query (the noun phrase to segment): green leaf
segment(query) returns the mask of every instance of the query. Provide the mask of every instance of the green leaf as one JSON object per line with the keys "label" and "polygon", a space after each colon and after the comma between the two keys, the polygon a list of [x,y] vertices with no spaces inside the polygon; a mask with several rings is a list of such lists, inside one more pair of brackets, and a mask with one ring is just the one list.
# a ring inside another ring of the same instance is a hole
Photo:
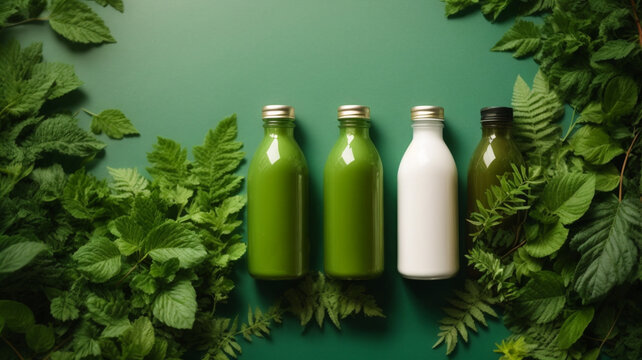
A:
{"label": "green leaf", "polygon": [[128,256],[141,249],[143,238],[144,240],[145,234],[143,228],[136,223],[131,217],[121,217],[114,220],[113,225],[116,231],[112,231],[115,235],[119,237],[114,243],[123,255]]}
{"label": "green leaf", "polygon": [[136,168],[131,168],[115,169],[110,167],[106,167],[113,179],[111,186],[115,193],[114,197],[119,198],[126,198],[138,195],[149,196],[150,194],[149,190],[147,190],[149,183],[143,176],[139,174]]}
{"label": "green leaf", "polygon": [[147,273],[141,273],[134,276],[131,281],[130,285],[133,289],[137,289],[149,295],[153,295],[157,289],[156,280],[151,276]]}
{"label": "green leaf", "polygon": [[175,258],[179,260],[181,268],[189,268],[194,266],[201,262],[207,255],[207,251],[201,243],[199,237],[192,231],[182,225],[171,220],[167,220],[166,222],[152,230],[146,237],[144,241],[144,249],[154,260],[163,262]]}
{"label": "green leaf", "polygon": [[64,115],[60,115],[45,120],[37,126],[32,134],[24,141],[23,146],[28,147],[34,158],[44,152],[55,152],[66,155],[84,157],[92,156],[105,147],[105,144],[96,139],[95,137],[78,127],[76,120],[70,116]]}
{"label": "green leaf", "polygon": [[628,41],[620,39],[615,40],[607,41],[602,47],[592,54],[591,59],[593,61],[616,60],[622,59],[628,56],[635,48],[637,44],[632,41]]}
{"label": "green leaf", "polygon": [[0,274],[5,273],[10,273],[20,269],[30,263],[36,256],[45,251],[51,249],[46,244],[38,242],[27,241],[11,245],[0,252]]}
{"label": "green leaf", "polygon": [[633,79],[627,76],[619,76],[610,80],[605,87],[602,99],[602,108],[604,112],[614,116],[621,116],[630,114],[634,107],[636,106],[638,97],[638,87]]}
{"label": "green leaf", "polygon": [[0,114],[7,113],[14,116],[34,115],[43,105],[47,98],[55,79],[49,76],[43,75],[38,75],[27,80],[14,82],[8,82],[4,87],[4,94],[5,101],[0,102],[4,106],[0,106]]}
{"label": "green leaf", "polygon": [[519,58],[532,55],[538,51],[541,46],[541,35],[539,27],[535,24],[529,21],[517,19],[514,24],[494,46],[491,50],[494,51],[514,51],[513,57]]}
{"label": "green leaf", "polygon": [[559,217],[561,224],[570,224],[581,218],[588,209],[595,193],[595,176],[581,173],[563,173],[552,178],[546,185],[541,195],[538,210],[549,214],[553,214]]}
{"label": "green leaf", "polygon": [[594,307],[584,307],[572,313],[564,322],[561,327],[557,341],[560,348],[565,349],[569,348],[580,339],[585,330],[592,320],[594,315]]}
{"label": "green leaf", "polygon": [[621,202],[613,195],[602,201],[597,203],[592,207],[582,228],[571,240],[571,246],[580,253],[581,257],[577,265],[576,274],[575,290],[579,293],[584,303],[591,303],[605,296],[614,286],[625,282],[638,261],[638,250],[635,243],[635,239],[639,239],[640,207],[638,199],[630,197],[624,198]]}
{"label": "green leaf", "polygon": [[70,41],[82,43],[92,43],[97,44],[105,42],[115,42],[115,40],[101,18],[89,7],[85,4],[77,0],[55,0],[52,5],[49,22],[53,30]]}
{"label": "green leaf", "polygon": [[563,226],[562,222],[559,221],[554,224],[541,224],[537,237],[533,239],[528,239],[524,247],[525,250],[533,257],[539,258],[551,255],[558,251],[564,244],[568,236],[569,230]]}
{"label": "green leaf", "polygon": [[120,12],[123,13],[124,11],[124,5],[123,0],[94,0],[103,7],[108,5]]}
{"label": "green leaf", "polygon": [[590,125],[585,125],[573,134],[569,142],[572,149],[575,154],[581,156],[587,161],[592,164],[600,165],[608,163],[616,156],[624,153],[624,151],[615,140],[614,140],[601,128]]}
{"label": "green leaf", "polygon": [[556,273],[549,271],[542,271],[533,274],[531,279],[521,290],[518,296],[516,305],[521,312],[531,320],[539,324],[547,323],[555,319],[563,309],[566,302],[566,298],[565,289],[561,277]]}
{"label": "green leaf", "polygon": [[599,124],[603,123],[605,116],[604,112],[602,111],[602,107],[601,103],[591,102],[583,109],[580,116],[577,121],[579,123],[588,123]]}
{"label": "green leaf", "polygon": [[174,276],[180,267],[180,261],[176,258],[172,258],[164,262],[160,262],[154,261],[150,268],[150,275],[156,278],[164,279],[169,282],[173,281]]}
{"label": "green leaf", "polygon": [[481,3],[481,11],[486,17],[488,19],[492,22],[496,21],[500,14],[507,8],[511,1],[512,0],[486,0]]}
{"label": "green leaf", "polygon": [[62,197],[63,192],[66,181],[66,175],[61,165],[58,163],[48,167],[35,167],[29,177],[39,185],[38,196],[44,201],[49,202],[57,200]]}
{"label": "green leaf", "polygon": [[468,8],[478,4],[480,0],[444,0],[445,6],[445,14],[449,17],[458,13]]}
{"label": "green leaf", "polygon": [[164,360],[168,357],[166,356],[168,345],[167,341],[156,336],[154,344],[151,351],[145,358],[145,360]]}
{"label": "green leaf", "polygon": [[49,100],[58,98],[78,88],[83,84],[75,73],[73,65],[58,63],[39,63],[34,66],[32,76],[42,76],[48,78],[53,79],[53,84],[49,90],[47,98]]}
{"label": "green leaf", "polygon": [[138,131],[131,122],[120,110],[114,109],[108,109],[92,117],[91,129],[94,134],[100,134],[103,132],[112,139],[121,139],[126,135],[139,135]]}
{"label": "green leaf", "polygon": [[12,2],[5,2],[0,4],[0,27],[2,27],[11,16],[18,12],[18,10]]}
{"label": "green leaf", "polygon": [[3,326],[13,332],[20,333],[25,333],[35,322],[33,312],[25,305],[19,302],[10,300],[0,300],[0,317],[4,318],[5,325]]}
{"label": "green leaf", "polygon": [[154,345],[155,339],[154,328],[150,320],[146,317],[141,317],[134,321],[132,325],[128,330],[124,332],[121,338],[124,358],[129,359],[142,359],[151,352]]}
{"label": "green leaf", "polygon": [[68,352],[56,351],[51,354],[51,359],[54,360],[74,360],[74,355],[72,352]]}
{"label": "green leaf", "polygon": [[36,353],[43,353],[48,351],[54,346],[55,342],[55,338],[54,334],[53,329],[44,325],[37,324],[32,326],[27,330],[25,335],[27,344],[31,350],[32,350]]}
{"label": "green leaf", "polygon": [[189,189],[187,189],[180,185],[176,185],[175,187],[169,188],[164,188],[166,187],[161,188],[161,197],[166,200],[170,203],[174,205],[181,205],[183,206],[187,204],[189,200],[193,195],[194,191]]}
{"label": "green leaf", "polygon": [[94,282],[101,283],[110,279],[120,272],[121,264],[121,255],[119,249],[110,241],[101,237],[97,237],[92,239],[86,244],[79,248],[73,255],[73,259],[78,262],[78,270],[82,272],[89,279]]}
{"label": "green leaf", "polygon": [[147,159],[152,166],[147,168],[147,170],[154,180],[168,183],[173,186],[183,184],[189,177],[188,167],[190,163],[187,159],[187,150],[183,148],[173,140],[160,137],[158,137],[157,143],[153,145],[153,151],[147,154]]}
{"label": "green leaf", "polygon": [[189,281],[178,281],[171,288],[160,293],[153,302],[152,308],[154,316],[163,323],[171,327],[179,329],[190,329],[195,321],[195,313],[197,308],[196,297],[196,293]]}
{"label": "green leaf", "polygon": [[70,293],[66,292],[57,297],[51,300],[50,309],[52,316],[56,319],[63,321],[74,320],[79,317],[79,311],[77,307],[77,303]]}

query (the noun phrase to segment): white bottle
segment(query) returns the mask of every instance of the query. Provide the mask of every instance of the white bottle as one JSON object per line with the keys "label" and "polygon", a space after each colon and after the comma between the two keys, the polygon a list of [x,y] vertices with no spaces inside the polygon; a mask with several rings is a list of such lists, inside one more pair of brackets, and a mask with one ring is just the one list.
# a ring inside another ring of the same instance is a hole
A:
{"label": "white bottle", "polygon": [[413,138],[401,161],[398,172],[398,270],[403,277],[414,279],[442,279],[454,276],[459,268],[458,238],[457,183],[457,172],[455,162],[443,138],[444,109],[436,106],[414,106],[411,111]]}

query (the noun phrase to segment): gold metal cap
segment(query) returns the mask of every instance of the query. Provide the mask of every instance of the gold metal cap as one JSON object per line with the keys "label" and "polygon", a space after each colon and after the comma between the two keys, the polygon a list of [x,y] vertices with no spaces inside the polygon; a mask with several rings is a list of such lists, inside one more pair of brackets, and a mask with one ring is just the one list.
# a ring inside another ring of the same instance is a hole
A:
{"label": "gold metal cap", "polygon": [[338,119],[360,118],[363,119],[370,119],[370,109],[368,106],[358,105],[343,105],[338,108]]}
{"label": "gold metal cap", "polygon": [[262,119],[280,119],[284,118],[295,119],[295,114],[294,107],[286,105],[268,105],[263,107],[262,112]]}
{"label": "gold metal cap", "polygon": [[412,107],[411,112],[411,118],[413,121],[420,120],[439,120],[444,121],[444,108],[437,106],[429,106],[423,105],[421,106],[416,106]]}

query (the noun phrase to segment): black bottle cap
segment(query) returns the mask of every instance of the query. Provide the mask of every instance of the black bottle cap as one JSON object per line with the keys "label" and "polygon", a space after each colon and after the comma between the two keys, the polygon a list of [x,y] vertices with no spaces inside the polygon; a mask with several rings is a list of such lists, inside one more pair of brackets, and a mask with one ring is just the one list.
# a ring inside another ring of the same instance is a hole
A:
{"label": "black bottle cap", "polygon": [[485,107],[481,109],[481,123],[488,122],[504,122],[511,123],[513,120],[513,109],[510,107],[504,107],[495,106],[491,107]]}

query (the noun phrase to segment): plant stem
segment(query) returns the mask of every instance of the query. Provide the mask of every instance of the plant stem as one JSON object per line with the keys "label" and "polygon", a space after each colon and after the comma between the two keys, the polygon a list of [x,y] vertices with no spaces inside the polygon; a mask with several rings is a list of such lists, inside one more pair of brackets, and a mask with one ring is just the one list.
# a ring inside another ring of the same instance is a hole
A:
{"label": "plant stem", "polygon": [[575,120],[575,115],[576,111],[574,107],[573,110],[571,121],[571,124],[568,129],[565,135],[562,139],[562,142],[564,142],[570,134],[577,122]]}
{"label": "plant stem", "polygon": [[24,360],[24,358],[19,351],[15,348],[11,342],[7,340],[4,336],[0,336],[5,343],[11,348],[20,360]]}
{"label": "plant stem", "polygon": [[602,340],[599,347],[598,351],[601,351],[602,348],[604,344],[605,344],[613,330],[621,314],[624,307],[622,306],[619,310],[617,315],[611,326],[609,330],[605,336]]}
{"label": "plant stem", "polygon": [[628,159],[634,145],[640,133],[639,129],[638,131],[635,132],[635,135],[626,153],[622,166],[620,174],[619,183],[619,194],[618,198],[621,203],[622,200],[623,184],[623,180],[624,172],[627,162]]}
{"label": "plant stem", "polygon": [[638,34],[638,38],[640,46],[642,47],[642,27],[637,12],[637,5],[634,0],[630,0],[630,2],[632,9],[633,17],[636,23]]}
{"label": "plant stem", "polygon": [[50,19],[46,17],[44,18],[31,18],[27,19],[14,23],[7,24],[3,27],[7,28],[23,24],[36,21],[47,21]]}
{"label": "plant stem", "polygon": [[85,108],[82,108],[82,112],[83,111],[91,116],[98,116],[98,115],[90,111]]}
{"label": "plant stem", "polygon": [[512,248],[505,254],[501,257],[502,259],[507,256],[509,255],[521,247],[526,244],[526,240],[524,240]]}

